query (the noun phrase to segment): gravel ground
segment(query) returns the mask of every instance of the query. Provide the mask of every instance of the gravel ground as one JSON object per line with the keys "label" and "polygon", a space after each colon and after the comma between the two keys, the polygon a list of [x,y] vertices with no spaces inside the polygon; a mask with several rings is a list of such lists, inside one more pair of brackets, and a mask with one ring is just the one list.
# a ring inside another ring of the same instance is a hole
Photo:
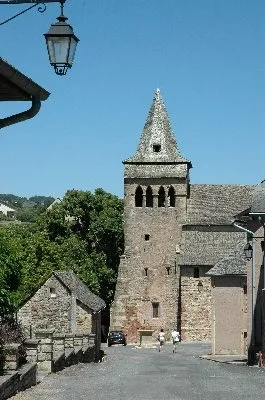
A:
{"label": "gravel ground", "polygon": [[199,359],[199,355],[206,354],[210,351],[210,346],[206,344],[184,344],[180,343],[176,354],[172,354],[172,348],[170,344],[165,345],[163,350],[160,354],[156,349],[137,349],[131,346],[114,346],[110,348],[104,348],[107,357],[104,362],[97,364],[81,364],[70,367],[56,374],[49,375],[39,385],[15,396],[11,400],[81,400],[85,399],[102,400],[147,400],[151,399],[170,400],[227,400],[262,399],[265,377],[263,369],[238,365],[232,365]]}

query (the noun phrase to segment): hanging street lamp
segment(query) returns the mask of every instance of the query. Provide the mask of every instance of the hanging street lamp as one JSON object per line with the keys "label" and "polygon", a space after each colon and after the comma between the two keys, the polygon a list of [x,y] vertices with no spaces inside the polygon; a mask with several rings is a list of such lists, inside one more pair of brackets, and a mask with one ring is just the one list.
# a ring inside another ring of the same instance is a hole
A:
{"label": "hanging street lamp", "polygon": [[72,67],[74,59],[77,44],[79,40],[75,35],[72,26],[66,22],[69,19],[64,15],[63,10],[64,4],[66,0],[0,0],[0,4],[11,5],[32,3],[34,4],[17,14],[0,23],[0,26],[12,20],[37,6],[39,12],[44,12],[46,9],[46,3],[60,3],[61,7],[61,15],[57,18],[58,22],[52,24],[48,32],[44,34],[46,42],[50,63],[54,68],[56,74],[61,76],[66,74],[67,70]]}
{"label": "hanging street lamp", "polygon": [[244,253],[245,259],[249,261],[250,260],[252,259],[253,253],[253,249],[250,243],[248,242],[244,247],[244,251],[243,249]]}
{"label": "hanging street lamp", "polygon": [[74,34],[72,26],[66,22],[68,18],[63,15],[63,3],[61,3],[61,15],[57,18],[58,22],[52,24],[48,32],[44,35],[46,39],[47,48],[51,65],[54,67],[56,74],[61,75],[65,75],[68,69],[72,67],[73,62],[75,54],[77,44],[79,40]]}

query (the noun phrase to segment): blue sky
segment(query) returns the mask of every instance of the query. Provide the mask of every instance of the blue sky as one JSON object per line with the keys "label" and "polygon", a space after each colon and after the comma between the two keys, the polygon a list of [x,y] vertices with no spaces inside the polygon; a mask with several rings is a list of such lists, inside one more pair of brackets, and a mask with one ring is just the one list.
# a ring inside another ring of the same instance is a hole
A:
{"label": "blue sky", "polygon": [[[191,183],[225,183],[256,184],[265,178],[265,0],[66,0],[65,13],[80,39],[73,68],[64,78],[56,76],[49,64],[43,35],[59,14],[59,4],[48,4],[46,12],[41,14],[34,10],[1,27],[1,57],[52,93],[35,118],[0,131],[1,153],[1,193],[11,193],[29,197],[36,194],[62,197],[67,189],[93,190],[98,187],[122,197],[123,193],[123,160],[134,154],[155,90],[159,87],[166,105],[178,143],[183,155],[192,161]],[[27,103],[2,103],[1,108],[1,118],[29,107]],[[2,6],[1,11],[2,20],[27,6]]]}

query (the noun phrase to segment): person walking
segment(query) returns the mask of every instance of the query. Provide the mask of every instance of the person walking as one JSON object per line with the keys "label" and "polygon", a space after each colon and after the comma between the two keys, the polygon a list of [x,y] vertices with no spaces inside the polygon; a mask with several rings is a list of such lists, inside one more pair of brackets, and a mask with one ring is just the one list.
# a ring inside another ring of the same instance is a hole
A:
{"label": "person walking", "polygon": [[162,349],[163,344],[164,346],[165,340],[165,335],[163,327],[158,335],[159,345],[159,353]]}
{"label": "person walking", "polygon": [[173,343],[173,353],[177,352],[176,351],[176,348],[180,340],[180,335],[178,331],[174,328],[172,332],[171,331],[171,335]]}

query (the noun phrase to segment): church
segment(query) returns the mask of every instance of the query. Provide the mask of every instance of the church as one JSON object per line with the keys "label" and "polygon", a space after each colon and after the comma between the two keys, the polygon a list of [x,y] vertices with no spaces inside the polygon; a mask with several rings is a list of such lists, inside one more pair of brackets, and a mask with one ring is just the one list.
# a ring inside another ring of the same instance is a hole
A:
{"label": "church", "polygon": [[212,302],[211,278],[207,273],[219,262],[226,257],[235,249],[246,244],[246,233],[233,225],[234,217],[250,207],[254,186],[249,185],[191,184],[190,177],[191,161],[182,155],[174,134],[161,93],[157,89],[135,154],[124,161],[124,226],[125,248],[120,261],[114,301],[111,309],[110,330],[121,329],[127,334],[129,343],[137,343],[139,339],[139,329],[148,327],[155,337],[162,327],[167,331],[176,328],[180,331],[182,341],[211,340]]}

